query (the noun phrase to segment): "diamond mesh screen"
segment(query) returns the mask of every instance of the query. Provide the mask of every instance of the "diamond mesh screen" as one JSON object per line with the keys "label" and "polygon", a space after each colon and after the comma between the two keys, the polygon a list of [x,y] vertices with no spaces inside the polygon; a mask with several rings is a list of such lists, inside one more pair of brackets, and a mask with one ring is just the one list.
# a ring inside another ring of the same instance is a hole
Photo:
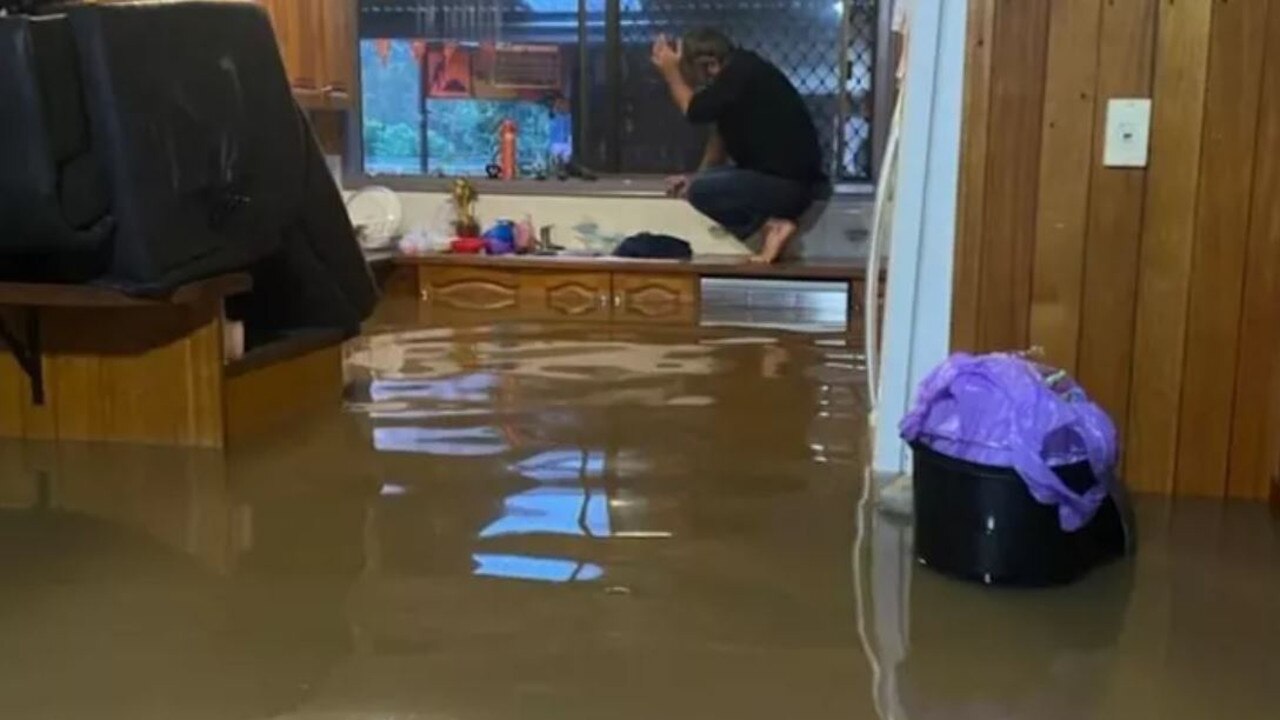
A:
{"label": "diamond mesh screen", "polygon": [[[654,36],[660,33],[676,36],[699,26],[715,27],[783,69],[807,102],[822,141],[828,175],[837,181],[871,180],[872,91],[879,21],[878,0],[437,0],[361,0],[360,36],[372,42],[399,39],[432,47],[441,42],[481,43],[491,41],[558,46],[573,115],[574,155],[584,165],[604,173],[663,174],[692,170],[701,158],[706,134],[685,122],[668,97],[665,85],[648,60]],[[421,101],[403,92],[405,83],[373,82],[384,75],[406,74],[417,69],[396,70],[399,44],[390,46],[375,74],[366,67],[363,108],[366,133],[387,130],[376,138],[381,144],[421,148],[423,168],[433,166],[427,141],[407,142],[423,123],[405,114],[376,109]],[[374,53],[371,48],[361,55],[363,66]]]}
{"label": "diamond mesh screen", "polygon": [[[701,156],[702,138],[691,130],[672,131],[681,120],[667,98],[665,86],[651,68],[648,59],[653,37],[661,32],[674,36],[696,27],[713,26],[729,35],[737,44],[775,63],[789,78],[808,103],[828,161],[828,173],[836,179],[861,180],[870,179],[871,101],[877,17],[874,0],[852,0],[846,3],[830,0],[620,0],[621,81],[622,85],[620,118],[621,170],[625,172],[657,172],[692,167]],[[842,70],[842,53],[849,64]]]}

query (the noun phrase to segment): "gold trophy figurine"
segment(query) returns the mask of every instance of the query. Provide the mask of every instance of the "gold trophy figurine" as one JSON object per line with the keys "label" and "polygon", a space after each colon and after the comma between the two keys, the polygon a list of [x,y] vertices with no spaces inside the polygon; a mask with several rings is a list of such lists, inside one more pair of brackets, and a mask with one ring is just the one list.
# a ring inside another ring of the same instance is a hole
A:
{"label": "gold trophy figurine", "polygon": [[473,185],[465,179],[458,179],[453,182],[452,197],[457,213],[455,228],[456,235],[461,238],[474,238],[479,236],[480,229],[475,212],[475,205],[477,198],[477,193]]}

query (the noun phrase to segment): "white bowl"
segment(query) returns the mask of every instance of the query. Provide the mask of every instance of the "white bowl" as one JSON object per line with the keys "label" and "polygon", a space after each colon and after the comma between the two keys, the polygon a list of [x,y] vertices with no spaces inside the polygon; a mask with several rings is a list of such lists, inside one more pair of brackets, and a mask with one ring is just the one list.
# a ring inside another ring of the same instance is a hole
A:
{"label": "white bowl", "polygon": [[347,213],[353,225],[361,231],[360,240],[362,247],[367,250],[388,248],[402,232],[403,210],[400,199],[394,191],[382,186],[370,186],[359,191],[350,197],[346,204]]}

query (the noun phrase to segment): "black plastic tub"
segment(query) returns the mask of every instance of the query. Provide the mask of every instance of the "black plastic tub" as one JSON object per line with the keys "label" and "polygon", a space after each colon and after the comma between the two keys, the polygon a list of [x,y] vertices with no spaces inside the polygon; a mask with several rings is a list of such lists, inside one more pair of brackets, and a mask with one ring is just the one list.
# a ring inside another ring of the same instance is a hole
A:
{"label": "black plastic tub", "polygon": [[[1022,479],[1012,469],[980,465],[943,455],[919,444],[914,444],[914,476],[915,552],[919,562],[943,574],[993,585],[1042,586],[1072,582],[1097,565],[1123,555],[1126,547],[1122,518],[1113,498],[1107,497],[1090,523],[1072,534],[1061,530],[1056,508],[1038,503],[1029,493]],[[1088,462],[1054,468],[1057,475],[1073,490],[1081,493],[1097,483]]]}

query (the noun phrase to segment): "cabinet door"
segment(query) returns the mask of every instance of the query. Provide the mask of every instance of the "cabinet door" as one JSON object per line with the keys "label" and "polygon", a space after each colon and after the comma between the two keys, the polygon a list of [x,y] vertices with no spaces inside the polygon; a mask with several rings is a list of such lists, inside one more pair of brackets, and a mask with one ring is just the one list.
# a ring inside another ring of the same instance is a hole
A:
{"label": "cabinet door", "polygon": [[668,324],[697,324],[699,312],[700,280],[696,275],[653,275],[638,273],[615,273],[613,279],[613,320],[620,322],[644,322]]}
{"label": "cabinet door", "polygon": [[608,272],[530,272],[522,274],[521,302],[531,318],[547,319],[608,320],[610,315],[611,278]]}
{"label": "cabinet door", "polygon": [[356,66],[355,44],[356,0],[324,0],[320,5],[324,38],[318,41],[322,46],[324,74],[324,86],[330,101],[336,104],[344,104],[350,101],[351,94],[354,90]]}
{"label": "cabinet door", "polygon": [[321,46],[323,39],[321,20],[318,4],[311,0],[261,0],[271,17],[280,47],[282,56],[291,85],[300,98],[321,94],[323,87],[321,79],[323,75]]}
{"label": "cabinet door", "polygon": [[514,310],[520,306],[520,277],[518,273],[480,268],[462,267],[443,267],[421,266],[419,270],[419,285],[422,302],[432,306],[459,310],[476,311]]}

